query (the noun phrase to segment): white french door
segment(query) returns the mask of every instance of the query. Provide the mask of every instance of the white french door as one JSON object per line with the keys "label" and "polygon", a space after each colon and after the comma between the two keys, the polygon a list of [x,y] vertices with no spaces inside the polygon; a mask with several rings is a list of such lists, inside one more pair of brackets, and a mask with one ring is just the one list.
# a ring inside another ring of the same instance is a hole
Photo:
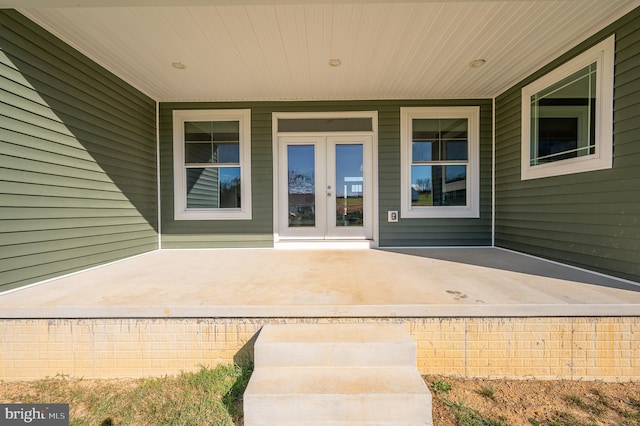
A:
{"label": "white french door", "polygon": [[373,234],[372,147],[372,137],[368,135],[343,135],[339,136],[323,135],[305,135],[303,136],[282,136],[278,138],[279,167],[278,190],[279,234],[281,239],[372,239]]}

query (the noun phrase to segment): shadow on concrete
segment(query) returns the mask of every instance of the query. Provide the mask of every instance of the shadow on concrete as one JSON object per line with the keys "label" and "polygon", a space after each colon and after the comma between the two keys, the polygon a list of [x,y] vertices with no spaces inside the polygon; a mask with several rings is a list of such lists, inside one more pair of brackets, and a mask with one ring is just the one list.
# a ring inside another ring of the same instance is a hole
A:
{"label": "shadow on concrete", "polygon": [[474,247],[472,248],[404,248],[400,249],[382,248],[378,250],[403,255],[414,256],[470,265],[550,278],[575,282],[585,284],[624,290],[640,292],[640,284],[580,269],[512,251],[488,247]]}

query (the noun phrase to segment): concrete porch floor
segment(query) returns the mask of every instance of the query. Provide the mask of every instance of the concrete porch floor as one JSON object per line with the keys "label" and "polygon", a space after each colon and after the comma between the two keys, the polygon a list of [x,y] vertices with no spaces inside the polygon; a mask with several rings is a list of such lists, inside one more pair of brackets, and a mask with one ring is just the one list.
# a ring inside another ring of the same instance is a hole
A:
{"label": "concrete porch floor", "polygon": [[498,248],[319,250],[234,249],[226,250],[161,250],[0,295],[0,318],[80,318],[237,317],[421,317],[640,316],[640,284],[591,273]]}

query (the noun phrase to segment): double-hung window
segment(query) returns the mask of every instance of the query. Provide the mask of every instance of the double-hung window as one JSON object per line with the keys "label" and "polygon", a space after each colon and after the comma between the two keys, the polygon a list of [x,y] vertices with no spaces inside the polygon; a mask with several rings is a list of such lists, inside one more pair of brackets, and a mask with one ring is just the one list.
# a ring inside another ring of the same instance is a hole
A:
{"label": "double-hung window", "polygon": [[595,170],[612,168],[613,71],[614,62],[614,35],[607,39],[522,89],[522,139],[521,176],[523,180]]}
{"label": "double-hung window", "polygon": [[243,219],[251,219],[250,166],[250,110],[175,110],[173,115],[174,135],[174,203],[176,220]]}
{"label": "double-hung window", "polygon": [[458,217],[479,217],[479,107],[419,107],[417,108],[401,108],[401,216],[407,218]]}

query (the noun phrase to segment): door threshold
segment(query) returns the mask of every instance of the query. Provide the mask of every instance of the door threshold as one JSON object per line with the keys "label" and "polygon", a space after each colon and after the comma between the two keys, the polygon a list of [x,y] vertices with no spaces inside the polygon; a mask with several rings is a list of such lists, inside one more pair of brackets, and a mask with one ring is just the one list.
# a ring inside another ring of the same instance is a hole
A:
{"label": "door threshold", "polygon": [[368,249],[377,247],[377,244],[371,240],[314,240],[294,239],[288,240],[284,239],[274,243],[274,248],[279,249],[329,249],[333,250],[346,249]]}

